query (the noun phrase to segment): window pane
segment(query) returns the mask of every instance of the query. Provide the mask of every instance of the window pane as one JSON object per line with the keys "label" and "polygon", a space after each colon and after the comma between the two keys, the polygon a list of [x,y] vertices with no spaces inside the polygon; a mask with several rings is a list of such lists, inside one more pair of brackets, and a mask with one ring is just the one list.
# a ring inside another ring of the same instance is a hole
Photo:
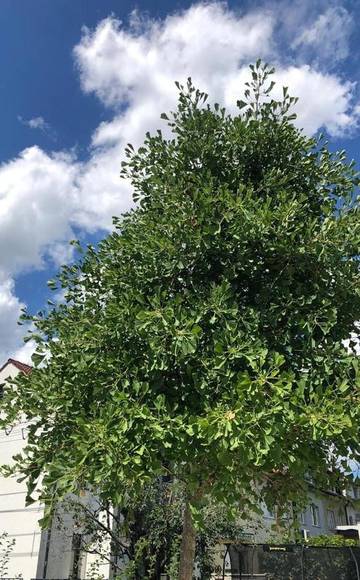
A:
{"label": "window pane", "polygon": [[327,513],[328,525],[330,529],[335,529],[336,525],[335,516],[335,512],[332,510],[327,510]]}
{"label": "window pane", "polygon": [[311,512],[312,520],[312,524],[315,526],[319,526],[320,521],[319,514],[319,508],[315,504],[311,504],[310,508]]}

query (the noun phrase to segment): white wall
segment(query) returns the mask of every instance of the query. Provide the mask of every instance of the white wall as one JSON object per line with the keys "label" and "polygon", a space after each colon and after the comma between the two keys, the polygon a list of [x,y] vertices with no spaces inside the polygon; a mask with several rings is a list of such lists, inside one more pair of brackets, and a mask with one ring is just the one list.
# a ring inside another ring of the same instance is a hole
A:
{"label": "white wall", "polygon": [[[7,576],[13,577],[17,574],[21,573],[25,579],[35,578],[36,574],[41,532],[37,521],[42,517],[42,507],[37,503],[25,508],[26,484],[17,482],[15,477],[5,478],[0,476],[0,533],[7,532],[10,539],[15,539],[15,545],[12,553]],[[25,444],[27,422],[16,425],[10,432],[0,431],[0,464],[10,464],[12,456],[20,452]],[[0,384],[5,383],[7,378],[16,376],[19,370],[10,362],[0,373]]]}
{"label": "white wall", "polygon": [[[25,508],[26,483],[17,483],[16,477],[6,478],[0,476],[0,534],[6,531],[10,539],[16,542],[12,552],[6,577],[13,577],[21,573],[25,580],[34,578],[63,579],[68,578],[72,570],[74,558],[73,543],[74,524],[71,514],[67,513],[59,505],[58,514],[62,522],[60,529],[56,517],[50,531],[41,531],[38,521],[43,515],[43,508],[38,502]],[[13,456],[21,452],[26,444],[26,437],[28,422],[24,421],[14,426],[11,430],[0,430],[0,464],[11,464]],[[20,370],[10,361],[0,372],[0,385],[5,384],[8,379],[16,377]],[[89,568],[95,557],[83,554],[79,575],[85,579]],[[109,566],[107,563],[100,567],[105,578],[109,578]],[[92,502],[90,497],[87,501]]]}

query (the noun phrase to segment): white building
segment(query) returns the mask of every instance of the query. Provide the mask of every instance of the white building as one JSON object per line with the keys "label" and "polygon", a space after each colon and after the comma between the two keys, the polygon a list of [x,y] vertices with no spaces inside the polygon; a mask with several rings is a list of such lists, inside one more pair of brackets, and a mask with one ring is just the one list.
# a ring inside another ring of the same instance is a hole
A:
{"label": "white building", "polygon": [[310,488],[309,493],[309,502],[307,508],[300,514],[299,519],[300,528],[305,539],[313,536],[337,534],[340,528],[354,522],[355,524],[355,509],[352,501],[353,497],[352,492],[350,489],[343,493],[339,490],[319,491]]}
{"label": "white building", "polygon": [[[12,553],[7,573],[10,578],[22,573],[25,578],[36,578],[41,532],[37,521],[42,517],[42,507],[37,503],[25,508],[26,483],[18,483],[14,477],[8,478],[0,477],[0,534],[6,532],[10,540],[16,540]],[[0,431],[0,464],[11,464],[12,456],[20,452],[25,444],[28,423],[24,421],[5,431]],[[7,379],[13,378],[20,372],[29,373],[32,368],[11,358],[0,369],[0,384],[1,394],[6,386]]]}
{"label": "white building", "polygon": [[[71,514],[65,512],[59,507],[58,518],[54,518],[53,524],[50,530],[42,531],[38,523],[43,514],[43,507],[38,503],[25,507],[26,487],[26,482],[18,483],[16,477],[5,478],[0,476],[0,537],[5,531],[9,540],[15,540],[5,577],[13,578],[21,574],[24,580],[39,579],[66,579],[70,577],[81,578],[86,578],[88,572],[95,559],[92,555],[81,553],[81,530],[76,530]],[[28,423],[25,419],[10,429],[0,431],[0,465],[11,465],[13,456],[21,452],[26,443]],[[20,372],[31,373],[31,367],[14,359],[9,359],[0,369],[0,398],[7,387],[7,381],[17,376]],[[109,578],[109,564],[105,563],[99,570],[105,578]],[[89,498],[87,501],[89,505],[93,499]],[[2,547],[0,542],[0,559]],[[63,524],[59,528],[59,520]]]}

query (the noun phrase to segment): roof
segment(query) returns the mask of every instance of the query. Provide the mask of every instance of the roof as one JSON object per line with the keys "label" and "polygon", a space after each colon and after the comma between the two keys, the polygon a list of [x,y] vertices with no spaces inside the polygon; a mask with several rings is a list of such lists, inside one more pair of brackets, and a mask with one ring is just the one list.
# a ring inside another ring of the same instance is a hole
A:
{"label": "roof", "polygon": [[10,364],[14,365],[17,369],[26,374],[28,374],[31,372],[32,368],[31,366],[12,358],[9,358],[5,364],[0,368],[0,372],[9,364]]}

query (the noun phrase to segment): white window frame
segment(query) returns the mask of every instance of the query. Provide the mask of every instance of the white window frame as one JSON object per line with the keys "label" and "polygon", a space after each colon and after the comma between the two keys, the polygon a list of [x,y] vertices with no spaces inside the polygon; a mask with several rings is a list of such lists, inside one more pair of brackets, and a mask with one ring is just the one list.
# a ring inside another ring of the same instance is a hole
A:
{"label": "white window frame", "polygon": [[315,527],[320,527],[320,511],[318,506],[314,503],[313,503],[311,504],[310,505],[310,509],[312,524]]}
{"label": "white window frame", "polygon": [[301,534],[303,538],[305,541],[306,542],[311,535],[310,531],[307,529],[301,529]]}

